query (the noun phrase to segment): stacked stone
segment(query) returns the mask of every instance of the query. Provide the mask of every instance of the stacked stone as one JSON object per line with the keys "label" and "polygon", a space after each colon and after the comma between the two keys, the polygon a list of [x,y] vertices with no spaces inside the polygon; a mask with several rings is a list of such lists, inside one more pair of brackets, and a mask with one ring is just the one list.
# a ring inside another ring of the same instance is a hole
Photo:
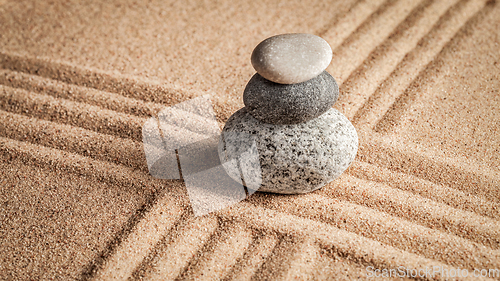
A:
{"label": "stacked stone", "polygon": [[[338,85],[333,77],[325,70],[332,60],[332,50],[328,43],[320,37],[309,34],[284,34],[268,38],[259,44],[252,53],[251,61],[257,73],[252,77],[245,88],[243,98],[245,106],[230,117],[223,130],[219,147],[219,156],[222,164],[235,159],[239,161],[240,170],[225,167],[228,174],[237,181],[241,181],[241,174],[254,176],[243,181],[259,191],[290,194],[311,192],[323,186],[337,177],[345,171],[356,155],[358,147],[358,137],[355,129],[346,117],[332,107],[339,95]],[[258,157],[241,157],[246,151],[255,151]],[[252,163],[249,159],[258,159]]]}

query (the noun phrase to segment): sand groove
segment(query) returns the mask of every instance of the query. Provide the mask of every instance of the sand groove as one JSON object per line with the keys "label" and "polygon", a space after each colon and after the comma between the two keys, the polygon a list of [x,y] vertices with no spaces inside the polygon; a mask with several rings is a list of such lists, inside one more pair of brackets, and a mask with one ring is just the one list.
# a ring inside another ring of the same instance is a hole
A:
{"label": "sand groove", "polygon": [[[108,280],[109,274],[113,275],[118,267],[122,269],[120,276],[129,276],[141,263],[143,259],[165,233],[162,229],[168,228],[181,213],[185,211],[187,206],[185,191],[175,182],[154,179],[147,174],[124,166],[110,163],[55,149],[42,146],[0,137],[0,153],[9,159],[20,159],[24,163],[36,166],[43,166],[65,172],[74,173],[125,188],[131,188],[147,194],[151,197],[146,204],[153,204],[152,211],[145,205],[144,217],[136,221],[133,217],[129,226],[131,230],[117,236],[114,241],[110,241],[109,247],[101,254],[102,258],[98,258],[84,269],[82,279],[96,278]],[[155,198],[168,186],[167,193],[160,197],[159,201],[155,203]],[[145,232],[149,235],[145,241],[144,238]],[[100,270],[101,265],[105,267]],[[122,238],[127,241],[122,242]]]}
{"label": "sand groove", "polygon": [[106,92],[87,87],[79,86],[58,81],[36,75],[29,74],[2,69],[0,69],[0,84],[14,88],[19,88],[27,91],[69,100],[76,102],[84,103],[127,114],[130,114],[142,117],[148,117],[155,114],[165,107],[164,105],[130,98],[110,92]]}
{"label": "sand groove", "polygon": [[219,226],[217,219],[211,215],[204,217],[199,217],[195,219],[189,217],[187,223],[182,224],[175,236],[165,241],[164,244],[157,247],[159,249],[158,253],[149,264],[142,267],[147,267],[151,268],[143,273],[145,279],[150,280],[173,280],[179,276],[187,267],[192,259],[201,251],[209,239],[217,230]]}
{"label": "sand groove", "polygon": [[31,58],[14,54],[5,53],[0,51],[0,68],[8,69],[13,71],[36,75],[74,85],[97,89],[97,90],[119,94],[129,98],[168,105],[173,105],[181,101],[191,98],[186,93],[165,87],[154,81],[140,81],[135,77],[123,76],[118,78],[116,74],[111,74],[95,69],[87,69],[65,63],[60,63],[44,59]]}
{"label": "sand groove", "polygon": [[152,192],[158,190],[163,190],[165,187],[165,181],[155,179],[144,172],[120,165],[94,159],[76,154],[26,142],[0,137],[0,153],[9,158],[20,158],[24,163],[37,166],[45,166],[49,168],[71,173],[75,173],[112,184],[118,184],[126,188],[130,188]]}
{"label": "sand groove", "polygon": [[380,85],[377,89],[362,106],[354,116],[354,121],[359,127],[366,128],[374,128],[375,131],[380,132],[390,128],[394,122],[402,113],[402,111],[410,101],[409,98],[416,90],[413,85],[417,85],[419,79],[422,80],[422,75],[426,76],[433,75],[432,64],[436,57],[442,52],[446,52],[449,45],[452,40],[460,40],[460,30],[469,29],[481,17],[490,10],[491,1],[478,1],[474,0],[466,1],[462,0],[449,10],[435,25],[429,34],[424,37],[411,52],[409,52],[392,73]]}
{"label": "sand groove", "polygon": [[[313,240],[305,239],[307,240],[296,243],[293,247],[297,249],[293,256],[292,255],[288,271],[286,272],[281,280],[314,280],[314,271],[319,259],[319,254],[320,250],[319,246],[315,244]],[[280,280],[278,277],[276,280]]]}
{"label": "sand groove", "polygon": [[384,183],[389,186],[414,193],[437,202],[446,204],[454,208],[476,213],[479,215],[489,217],[497,220],[500,219],[500,210],[497,204],[469,194],[448,187],[444,185],[438,184],[403,173],[396,172],[364,162],[358,161],[354,161],[346,172],[351,175],[357,178],[374,182]]}
{"label": "sand groove", "polygon": [[375,13],[371,14],[369,18],[338,47],[333,52],[333,58],[331,64],[327,69],[337,81],[339,85],[342,85],[351,73],[365,60],[373,49],[384,41],[391,33],[410,13],[422,1],[415,1],[399,0],[397,1],[389,0],[382,5]]}
{"label": "sand groove", "polygon": [[419,224],[438,230],[438,229],[484,245],[496,249],[500,248],[500,222],[496,220],[478,215],[472,212],[462,211],[409,193],[398,189],[390,188],[382,184],[375,183],[358,179],[348,176],[344,176],[336,182],[335,188],[323,190],[318,194],[323,194],[331,198],[342,199],[412,221]]}
{"label": "sand groove", "polygon": [[142,126],[147,119],[103,109],[104,108],[61,99],[57,99],[50,96],[42,95],[37,94],[23,90],[0,85],[0,109],[14,113],[22,114],[50,121],[63,123],[91,130],[105,134],[110,134],[125,138],[130,138],[136,141],[142,141]]}
{"label": "sand groove", "polygon": [[317,35],[325,39],[334,50],[338,47],[365,21],[369,18],[372,13],[379,9],[382,4],[388,0],[374,0],[372,1],[360,0],[355,3],[343,17],[334,21],[330,25],[319,31]]}
{"label": "sand groove", "polygon": [[[333,280],[343,280],[347,281],[354,280],[373,280],[373,277],[367,277],[366,265],[362,263],[357,263],[349,259],[349,257],[344,257],[335,252],[336,249],[320,247],[319,252],[320,259],[316,265],[316,268],[313,276],[319,280]],[[408,278],[400,278],[403,280],[411,280]]]}
{"label": "sand groove", "polygon": [[176,205],[173,198],[169,196],[164,196],[151,208],[145,217],[136,224],[132,232],[120,244],[115,251],[106,261],[95,277],[95,280],[123,280],[131,276],[135,269],[141,264],[143,260],[156,244],[156,243],[174,224],[181,216],[184,210],[179,206]]}
{"label": "sand groove", "polygon": [[338,101],[337,106],[350,120],[358,110],[364,103],[368,97],[372,95],[382,82],[388,78],[407,53],[414,49],[419,41],[424,37],[431,32],[435,24],[450,8],[456,2],[450,1],[424,1],[414,9],[412,13],[396,27],[388,38],[374,49],[357,69],[350,74],[340,89],[342,93]]}
{"label": "sand groove", "polygon": [[242,225],[232,225],[222,229],[221,233],[216,233],[212,238],[205,246],[203,250],[191,262],[179,278],[181,279],[196,280],[202,278],[210,280],[220,280],[225,278],[230,272],[233,266],[241,261],[253,241],[252,230]]}
{"label": "sand groove", "polygon": [[500,184],[500,173],[496,171],[483,166],[476,162],[472,162],[467,159],[456,159],[444,156],[438,151],[423,148],[415,144],[400,141],[394,137],[389,138],[379,134],[376,133],[372,134],[365,134],[363,138],[363,142],[360,146],[358,152],[358,160],[378,166],[384,167],[392,171],[409,174],[437,184],[445,185],[471,195],[479,197],[483,200],[492,202],[498,204],[500,201],[500,191],[498,187]]}
{"label": "sand groove", "polygon": [[[27,88],[31,91],[45,93],[49,95],[59,96],[80,101],[83,96],[87,96],[90,100],[84,100],[85,103],[94,104],[106,96],[107,100],[103,103],[98,105],[109,109],[131,114],[153,113],[166,106],[171,106],[204,94],[197,91],[188,91],[164,85],[160,82],[141,77],[110,73],[95,69],[86,68],[66,63],[55,62],[50,60],[18,55],[13,53],[7,53],[0,50],[0,72],[4,72],[0,77],[0,84],[4,84],[5,77],[9,78],[5,84],[21,88]],[[218,95],[212,95],[212,102],[218,121],[222,122],[228,119],[232,112],[225,107],[231,106],[223,99],[219,99]],[[40,82],[48,84],[48,89],[44,90],[37,86]],[[51,87],[55,87],[58,91],[63,90],[57,93],[47,92]],[[29,78],[35,81],[25,81],[18,84],[18,80]],[[70,89],[69,95],[65,91]],[[98,91],[99,95],[93,95]],[[84,93],[79,92],[84,89]],[[85,93],[88,88],[89,92]]]}
{"label": "sand groove", "polygon": [[97,133],[97,132],[68,125],[38,119],[0,110],[0,136],[22,141],[27,141],[32,143],[70,152],[100,160],[114,163],[122,165],[148,173],[148,171],[142,143],[110,135]]}
{"label": "sand groove", "polygon": [[[299,245],[303,243],[303,239],[297,239],[292,235],[288,235],[282,232],[275,234],[279,238],[275,246],[269,254],[264,262],[255,273],[253,280],[265,280],[270,279],[283,280],[291,270],[290,266],[297,257],[299,251],[301,250]],[[270,229],[262,228],[261,230],[269,233]]]}
{"label": "sand groove", "polygon": [[279,242],[278,238],[275,234],[271,233],[264,233],[266,232],[260,234],[250,246],[241,261],[235,265],[225,279],[226,280],[251,280],[262,266],[264,262],[268,259],[274,249]]}
{"label": "sand groove", "polygon": [[[496,269],[499,265],[500,252],[458,236],[439,230],[430,228],[408,220],[397,217],[382,211],[335,198],[331,199],[318,195],[310,195],[289,200],[275,199],[263,203],[264,207],[285,213],[317,221],[323,222],[358,235],[375,240],[384,244],[428,258],[456,266],[467,267],[471,269],[489,266]],[[498,224],[489,223],[498,229]],[[435,249],[442,249],[437,253]]]}
{"label": "sand groove", "polygon": [[276,231],[285,235],[295,236],[299,236],[305,239],[312,239],[327,249],[331,249],[342,256],[348,256],[359,263],[368,264],[380,268],[403,266],[407,268],[422,268],[435,266],[439,266],[446,269],[451,268],[444,263],[389,246],[348,231],[342,230],[328,224],[318,222],[305,218],[301,218],[288,214],[266,209],[256,206],[252,207],[244,203],[240,203],[226,211],[222,211],[221,215],[225,218],[239,221],[250,224],[254,227]]}

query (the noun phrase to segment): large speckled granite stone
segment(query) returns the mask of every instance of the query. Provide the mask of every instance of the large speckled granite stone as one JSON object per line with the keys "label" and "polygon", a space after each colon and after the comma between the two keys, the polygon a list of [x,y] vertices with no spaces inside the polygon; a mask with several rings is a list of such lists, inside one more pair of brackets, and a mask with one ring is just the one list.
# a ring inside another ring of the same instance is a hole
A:
{"label": "large speckled granite stone", "polygon": [[325,70],[332,60],[332,50],[329,44],[322,38],[312,34],[291,33],[293,34],[283,34],[274,36],[266,39],[256,46],[251,57],[251,62],[256,71],[265,78],[276,83],[289,84],[300,83],[311,79],[318,75]]}
{"label": "large speckled granite stone", "polygon": [[257,73],[249,81],[244,91],[243,100],[245,105],[248,109],[250,114],[257,119],[265,123],[276,124],[293,124],[305,122],[317,117],[331,108],[337,99],[339,94],[339,88],[334,78],[328,72],[324,71],[319,75],[302,83],[292,84],[283,84],[275,83],[264,78]]}
{"label": "large speckled granite stone", "polygon": [[[334,109],[330,109],[319,117],[304,123],[289,125],[276,125],[263,123],[256,119],[249,113],[247,107],[238,111],[229,118],[222,132],[219,144],[219,156],[222,163],[235,163],[231,165],[225,165],[226,172],[237,181],[251,182],[258,191],[289,194],[304,193],[318,189],[334,179],[344,172],[355,157],[358,147],[358,137],[355,129],[346,117]],[[242,175],[247,175],[245,180]],[[259,186],[254,185],[259,182]]]}

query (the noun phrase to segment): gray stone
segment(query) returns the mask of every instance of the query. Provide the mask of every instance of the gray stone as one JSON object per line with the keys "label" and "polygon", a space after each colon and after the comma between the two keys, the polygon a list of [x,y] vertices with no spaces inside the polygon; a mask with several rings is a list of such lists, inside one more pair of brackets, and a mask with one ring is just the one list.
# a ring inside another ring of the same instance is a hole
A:
{"label": "gray stone", "polygon": [[265,123],[276,124],[294,124],[308,121],[319,116],[331,108],[337,99],[339,94],[339,88],[334,78],[328,72],[324,71],[314,78],[301,83],[293,84],[280,84],[267,80],[257,73],[251,79],[244,90],[243,101],[252,116]]}
{"label": "gray stone", "polygon": [[[253,117],[245,107],[231,116],[224,127],[219,143],[218,153],[221,163],[233,162],[233,165],[224,165],[226,171],[230,177],[239,182],[243,179],[243,172],[253,178],[244,178],[244,182],[259,183],[261,186],[252,186],[259,191],[289,194],[304,193],[316,190],[338,177],[341,173],[345,171],[356,155],[358,147],[358,137],[355,129],[346,117],[334,109],[330,109],[319,117],[304,123],[289,125],[276,125],[263,123]],[[245,156],[253,152],[258,158]]]}
{"label": "gray stone", "polygon": [[320,37],[310,34],[292,33],[294,34],[284,34],[271,37],[266,39],[257,45],[252,54],[251,59],[252,65],[259,74],[270,81],[283,84],[291,84],[303,82],[311,79],[318,75],[326,69],[332,60],[332,50],[328,43]]}

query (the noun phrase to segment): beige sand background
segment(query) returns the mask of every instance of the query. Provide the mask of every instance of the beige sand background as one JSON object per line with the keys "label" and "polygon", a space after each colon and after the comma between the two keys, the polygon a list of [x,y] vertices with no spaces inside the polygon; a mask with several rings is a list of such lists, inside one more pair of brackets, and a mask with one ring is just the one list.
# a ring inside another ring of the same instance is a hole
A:
{"label": "beige sand background", "polygon": [[[122,280],[126,279],[165,280],[183,279],[218,280],[337,280],[368,279],[366,267],[419,269],[438,267],[447,270],[466,269],[471,277],[475,269],[500,269],[500,5],[494,1],[475,0],[271,1],[20,1],[0,0],[0,279],[5,280]],[[257,193],[228,209],[202,217],[194,217],[182,180],[158,180],[149,176],[142,147],[141,128],[145,121],[164,107],[210,93],[220,124],[243,105],[241,93],[254,71],[250,63],[250,52],[260,41],[275,34],[303,31],[324,37],[334,49],[334,58],[328,70],[340,84],[341,95],[334,107],[347,116],[358,130],[361,145],[355,162],[340,178],[312,194],[289,196]]]}

